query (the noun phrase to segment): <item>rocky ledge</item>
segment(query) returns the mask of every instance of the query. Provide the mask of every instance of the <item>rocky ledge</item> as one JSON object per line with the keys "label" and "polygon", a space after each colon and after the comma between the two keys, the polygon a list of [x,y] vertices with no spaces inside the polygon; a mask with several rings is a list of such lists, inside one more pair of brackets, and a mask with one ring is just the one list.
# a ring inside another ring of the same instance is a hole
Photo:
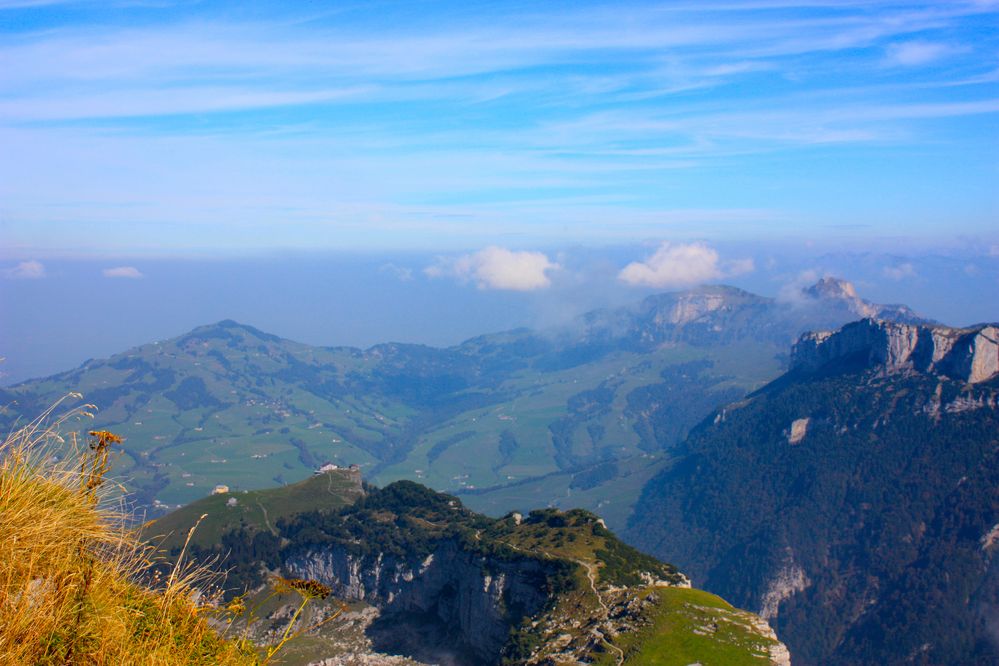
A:
{"label": "rocky ledge", "polygon": [[969,328],[952,328],[934,325],[918,325],[868,318],[844,326],[837,331],[810,332],[802,335],[792,349],[791,370],[810,372],[838,363],[858,363],[887,374],[911,371],[931,373],[974,384],[986,381],[999,374],[999,327],[994,324],[985,324]]}

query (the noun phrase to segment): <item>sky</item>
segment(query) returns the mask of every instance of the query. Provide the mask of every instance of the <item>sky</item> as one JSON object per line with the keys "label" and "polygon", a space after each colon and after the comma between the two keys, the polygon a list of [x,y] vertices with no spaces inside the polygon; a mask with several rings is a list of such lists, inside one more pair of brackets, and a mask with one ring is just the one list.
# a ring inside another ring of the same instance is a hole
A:
{"label": "sky", "polygon": [[[907,303],[942,321],[962,325],[999,316],[999,1],[740,0],[656,2],[341,2],[337,3],[0,0],[0,356],[6,357],[0,383],[26,378],[229,316],[310,343],[363,345],[390,339],[448,345],[466,335],[517,325],[542,325],[592,307],[631,301],[653,291],[726,281],[773,296],[807,278],[832,273],[854,280],[874,300]],[[104,327],[109,311],[119,318],[114,332]]]}
{"label": "sky", "polygon": [[999,2],[983,0],[922,3],[837,0],[724,0],[717,2],[412,2],[304,3],[0,0],[0,220],[6,256],[38,260],[45,255],[117,254],[171,256],[235,254],[274,249],[463,249],[493,244],[526,248],[565,239],[601,244],[657,238],[686,239],[853,236],[885,243],[895,237],[996,237],[999,115]]}

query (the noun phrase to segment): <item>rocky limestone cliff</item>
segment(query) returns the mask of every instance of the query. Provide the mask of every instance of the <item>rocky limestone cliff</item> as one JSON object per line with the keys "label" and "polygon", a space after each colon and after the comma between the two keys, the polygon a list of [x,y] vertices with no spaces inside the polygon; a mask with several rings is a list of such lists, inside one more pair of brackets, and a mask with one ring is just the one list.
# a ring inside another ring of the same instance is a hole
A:
{"label": "rocky limestone cliff", "polygon": [[523,616],[538,613],[549,600],[544,588],[544,562],[531,558],[497,560],[464,550],[454,541],[443,541],[428,557],[411,561],[381,554],[367,557],[353,554],[339,544],[311,549],[287,558],[284,566],[295,576],[317,580],[330,586],[337,597],[349,600],[362,600],[380,607],[385,617],[396,613],[417,613],[435,617],[445,626],[450,628],[462,647],[474,653],[482,663],[493,663],[508,639],[510,627],[516,625]]}
{"label": "rocky limestone cliff", "polygon": [[653,321],[658,327],[666,324],[674,325],[688,323],[696,320],[711,312],[718,310],[728,305],[728,300],[725,293],[720,293],[705,291],[699,292],[690,292],[679,295],[674,302],[663,308],[659,308],[654,312]]}
{"label": "rocky limestone cliff", "polygon": [[860,363],[888,374],[910,371],[938,374],[972,384],[983,382],[999,374],[999,328],[995,325],[983,325],[966,329],[910,324],[869,318],[849,324],[834,332],[825,331],[804,334],[793,347],[791,369],[808,372],[817,370],[835,362]]}

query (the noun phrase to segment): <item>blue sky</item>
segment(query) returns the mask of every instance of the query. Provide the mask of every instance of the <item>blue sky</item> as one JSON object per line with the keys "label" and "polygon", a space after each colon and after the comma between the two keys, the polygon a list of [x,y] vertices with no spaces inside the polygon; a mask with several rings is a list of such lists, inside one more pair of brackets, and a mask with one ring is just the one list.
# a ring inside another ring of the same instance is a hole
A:
{"label": "blue sky", "polygon": [[873,301],[905,303],[942,322],[965,325],[999,316],[999,0],[916,2],[832,0],[741,0],[658,2],[412,2],[302,3],[0,0],[0,359],[0,385],[44,374],[228,317],[307,343],[368,345],[387,340],[449,345],[471,335],[521,325],[548,327],[594,307],[632,303],[647,293],[722,282],[776,297],[827,274],[850,279]]}
{"label": "blue sky", "polygon": [[187,257],[250,254],[275,250],[477,250],[490,245],[528,249],[566,244],[788,239],[881,248],[959,246],[987,254],[999,247],[999,3],[987,0],[924,3],[803,0],[631,3],[550,2],[294,3],[0,0],[0,258],[8,262],[103,256]]}

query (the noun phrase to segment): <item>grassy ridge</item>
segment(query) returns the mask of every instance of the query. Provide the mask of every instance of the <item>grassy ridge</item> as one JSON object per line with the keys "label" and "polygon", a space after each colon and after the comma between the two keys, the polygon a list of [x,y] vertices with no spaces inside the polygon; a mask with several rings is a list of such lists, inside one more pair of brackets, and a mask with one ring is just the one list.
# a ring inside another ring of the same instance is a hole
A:
{"label": "grassy ridge", "polygon": [[[146,538],[157,543],[162,550],[170,551],[182,545],[188,531],[202,515],[206,515],[191,538],[191,545],[206,547],[219,543],[224,533],[244,527],[257,530],[273,531],[278,520],[308,511],[330,511],[349,505],[363,494],[359,473],[343,470],[334,471],[312,476],[300,482],[283,487],[252,491],[222,493],[200,499],[159,519],[146,529]],[[235,506],[230,506],[231,500],[235,500]]]}

